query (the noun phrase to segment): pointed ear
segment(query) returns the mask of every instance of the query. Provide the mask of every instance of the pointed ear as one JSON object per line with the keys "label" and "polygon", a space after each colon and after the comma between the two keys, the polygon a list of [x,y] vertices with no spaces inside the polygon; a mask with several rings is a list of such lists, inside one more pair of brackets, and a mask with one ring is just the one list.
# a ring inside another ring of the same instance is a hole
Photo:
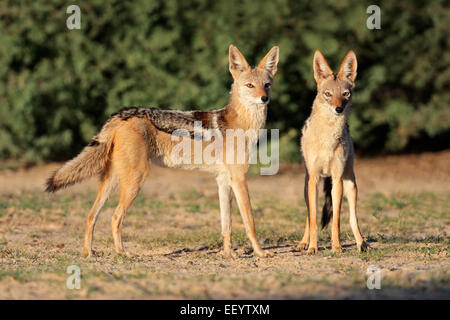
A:
{"label": "pointed ear", "polygon": [[276,74],[277,70],[277,66],[279,59],[279,48],[278,46],[274,46],[259,63],[258,67],[268,71],[272,76],[272,77]]}
{"label": "pointed ear", "polygon": [[244,57],[239,50],[235,46],[231,45],[229,47],[229,70],[235,80],[243,71],[244,71],[250,68],[247,62]]}
{"label": "pointed ear", "polygon": [[350,50],[345,57],[341,65],[338,75],[339,78],[343,79],[347,79],[353,82],[355,81],[357,73],[357,61],[355,53],[351,50]]}
{"label": "pointed ear", "polygon": [[313,64],[314,74],[315,81],[318,83],[327,78],[333,75],[333,73],[326,60],[320,50],[316,50],[314,56]]}

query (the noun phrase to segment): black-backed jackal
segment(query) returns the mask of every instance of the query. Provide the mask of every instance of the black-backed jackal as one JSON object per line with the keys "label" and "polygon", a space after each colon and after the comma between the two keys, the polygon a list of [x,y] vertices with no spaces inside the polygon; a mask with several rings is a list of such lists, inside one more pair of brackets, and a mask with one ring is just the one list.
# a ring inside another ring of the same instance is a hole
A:
{"label": "black-backed jackal", "polygon": [[[256,255],[263,257],[271,255],[262,249],[257,239],[246,179],[248,167],[249,149],[244,149],[246,161],[243,163],[225,161],[211,164],[193,162],[187,163],[174,162],[172,151],[177,143],[172,134],[179,129],[189,132],[190,143],[195,144],[193,133],[196,123],[200,122],[203,129],[212,129],[224,133],[227,129],[252,130],[264,128],[272,81],[277,69],[280,48],[274,46],[261,61],[257,67],[251,68],[236,46],[229,45],[229,69],[234,79],[228,105],[221,109],[208,112],[204,111],[191,111],[187,112],[133,107],[124,109],[112,115],[101,130],[77,157],[67,162],[48,179],[46,191],[53,192],[78,182],[88,177],[96,175],[100,177],[100,184],[97,196],[87,218],[84,247],[84,256],[92,255],[92,242],[95,223],[102,207],[113,189],[119,185],[119,202],[112,218],[112,230],[115,248],[118,253],[124,253],[121,234],[125,214],[137,195],[141,186],[148,174],[152,163],[170,167],[205,170],[214,173],[218,184],[221,220],[225,256],[230,257],[233,253],[231,249],[231,207],[233,190],[248,235]],[[246,137],[247,146],[255,143]],[[224,134],[223,145],[224,151],[227,140]],[[213,142],[201,141],[205,146]]]}
{"label": "black-backed jackal", "polygon": [[318,249],[318,235],[316,218],[318,207],[318,181],[324,177],[325,202],[322,214],[322,227],[326,226],[333,216],[332,231],[332,250],[336,252],[342,252],[339,239],[340,227],[340,213],[343,190],[349,202],[350,224],[357,243],[358,250],[365,250],[367,246],[361,235],[358,224],[356,211],[357,189],[353,167],[354,161],[354,150],[347,124],[347,117],[351,103],[357,68],[357,61],[355,53],[351,51],[345,56],[337,76],[334,75],[321,52],[317,50],[314,56],[314,77],[317,84],[317,95],[314,101],[311,114],[304,124],[302,131],[301,146],[306,170],[304,194],[308,210],[304,235],[298,247],[300,249],[308,249],[308,254],[315,254]]}

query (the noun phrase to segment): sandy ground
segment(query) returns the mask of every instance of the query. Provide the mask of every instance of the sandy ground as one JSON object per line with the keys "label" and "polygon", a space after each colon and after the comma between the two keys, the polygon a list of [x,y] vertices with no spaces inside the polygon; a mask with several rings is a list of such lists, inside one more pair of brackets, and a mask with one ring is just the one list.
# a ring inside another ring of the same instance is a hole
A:
{"label": "sandy ground", "polygon": [[[356,160],[356,171],[360,194],[360,219],[363,235],[369,238],[371,247],[369,253],[357,254],[345,214],[342,221],[344,254],[332,254],[329,249],[329,231],[321,233],[320,254],[312,257],[293,250],[303,231],[305,212],[303,193],[304,170],[302,165],[283,165],[276,176],[249,176],[249,186],[260,241],[266,249],[276,253],[275,258],[263,259],[252,256],[238,212],[233,213],[234,245],[238,258],[230,260],[221,257],[220,223],[215,182],[211,174],[154,167],[143,189],[142,196],[125,220],[124,237],[125,248],[134,255],[130,257],[116,255],[113,251],[109,220],[114,209],[112,205],[106,207],[96,229],[94,244],[99,256],[87,259],[82,258],[81,253],[85,217],[95,195],[97,181],[92,179],[55,195],[42,195],[44,181],[60,164],[51,164],[15,171],[0,171],[0,298],[5,299],[101,299],[108,298],[127,299],[140,298],[247,299],[347,298],[360,299],[395,298],[450,298],[449,270],[450,151]],[[81,290],[67,290],[65,269],[70,264],[80,265],[83,275]],[[376,265],[383,276],[382,290],[367,290],[367,267]]]}
{"label": "sandy ground", "polygon": [[[450,188],[450,150],[437,153],[425,153],[416,155],[400,156],[390,156],[371,159],[357,159],[355,165],[355,171],[359,188],[360,196],[376,192],[386,194],[418,192],[448,192]],[[176,192],[187,188],[194,187],[204,188],[212,193],[216,193],[216,184],[212,175],[205,172],[170,169],[153,166],[150,174],[143,188],[144,193],[149,193],[163,196],[172,191]],[[305,172],[303,165],[299,164],[292,165],[281,165],[278,174],[271,176],[249,176],[249,186],[252,193],[252,198],[264,197],[268,194],[275,194],[287,201],[297,201],[303,190]],[[52,163],[46,165],[18,170],[8,170],[0,171],[0,194],[19,192],[23,190],[43,190],[46,178],[62,164]],[[91,179],[64,192],[74,192],[90,189],[96,190],[98,183],[96,179]]]}

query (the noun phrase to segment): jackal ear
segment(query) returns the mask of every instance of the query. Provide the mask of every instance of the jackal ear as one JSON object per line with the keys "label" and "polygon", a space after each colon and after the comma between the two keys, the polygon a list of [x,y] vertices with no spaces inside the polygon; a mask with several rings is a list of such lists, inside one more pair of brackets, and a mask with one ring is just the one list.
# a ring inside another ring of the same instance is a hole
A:
{"label": "jackal ear", "polygon": [[235,80],[243,71],[244,71],[250,68],[247,62],[244,57],[238,49],[234,45],[230,45],[229,48],[229,70]]}
{"label": "jackal ear", "polygon": [[353,82],[355,81],[357,74],[357,61],[356,56],[353,50],[350,50],[345,57],[340,67],[339,74],[338,72],[338,77],[342,79],[347,79]]}
{"label": "jackal ear", "polygon": [[272,76],[272,77],[276,74],[277,70],[277,66],[279,59],[279,48],[278,46],[274,46],[259,63],[258,67],[268,71]]}
{"label": "jackal ear", "polygon": [[327,78],[332,76],[334,74],[333,73],[326,60],[320,50],[316,50],[314,56],[313,64],[314,74],[315,81],[318,83]]}

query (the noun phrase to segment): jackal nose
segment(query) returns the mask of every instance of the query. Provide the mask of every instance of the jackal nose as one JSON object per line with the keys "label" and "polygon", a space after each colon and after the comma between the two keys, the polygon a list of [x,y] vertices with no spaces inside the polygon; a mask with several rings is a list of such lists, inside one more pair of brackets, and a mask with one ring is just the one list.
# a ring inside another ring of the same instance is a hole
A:
{"label": "jackal nose", "polygon": [[263,102],[267,102],[269,99],[269,97],[267,96],[262,96],[261,99]]}
{"label": "jackal nose", "polygon": [[342,113],[344,109],[343,107],[336,107],[336,109],[335,109],[337,113]]}

